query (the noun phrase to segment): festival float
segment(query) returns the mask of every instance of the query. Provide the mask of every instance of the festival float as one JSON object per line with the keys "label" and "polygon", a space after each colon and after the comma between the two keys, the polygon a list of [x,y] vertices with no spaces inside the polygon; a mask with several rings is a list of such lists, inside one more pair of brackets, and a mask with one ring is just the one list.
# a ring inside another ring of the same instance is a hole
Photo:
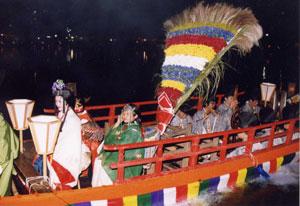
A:
{"label": "festival float", "polygon": [[[221,58],[230,48],[236,48],[242,53],[250,52],[252,47],[262,36],[262,30],[251,10],[247,9],[237,8],[224,4],[207,5],[200,3],[196,7],[189,9],[165,22],[166,33],[165,60],[162,66],[162,81],[157,91],[158,101],[133,102],[140,107],[144,137],[152,140],[133,144],[113,145],[105,145],[103,150],[112,151],[118,151],[118,162],[111,164],[111,168],[117,171],[116,179],[113,185],[97,187],[83,187],[83,174],[76,189],[60,191],[54,191],[44,186],[42,191],[32,189],[35,184],[29,184],[30,178],[37,176],[30,164],[36,152],[45,156],[51,153],[53,146],[46,145],[45,150],[34,151],[32,139],[24,141],[24,151],[14,163],[17,173],[14,179],[17,185],[23,185],[23,190],[19,191],[20,195],[0,198],[0,205],[79,205],[171,205],[196,198],[204,191],[220,192],[225,191],[229,188],[240,187],[250,180],[261,176],[268,178],[269,174],[277,171],[280,167],[293,161],[299,161],[299,118],[274,122],[252,127],[198,135],[184,136],[160,140],[154,138],[164,133],[168,125],[181,105],[187,101],[193,102],[194,111],[201,109],[203,98],[190,97],[196,88],[200,88],[201,96],[209,95],[210,88],[216,88],[223,69]],[[102,126],[107,125],[112,127],[120,110],[125,104],[91,106],[85,107],[97,123]],[[125,161],[124,155],[126,150],[144,148],[149,150],[150,154],[141,159]],[[138,165],[149,166],[147,172],[126,180],[124,173],[125,168]],[[201,140],[216,138],[220,140],[217,146],[203,149],[199,147]],[[218,153],[218,160],[206,162],[200,161],[202,155],[207,155],[213,153]],[[247,134],[247,140],[238,142],[234,140],[240,133]],[[235,149],[240,149],[241,153],[233,156],[228,155]],[[45,123],[49,126],[58,122],[54,119]],[[42,184],[47,179],[45,175],[37,183]],[[55,140],[55,132],[51,132],[49,139]],[[219,105],[223,95],[217,95]],[[45,113],[50,113],[54,111],[45,109]],[[35,145],[38,140],[34,137]],[[46,168],[42,172],[46,175]]]}

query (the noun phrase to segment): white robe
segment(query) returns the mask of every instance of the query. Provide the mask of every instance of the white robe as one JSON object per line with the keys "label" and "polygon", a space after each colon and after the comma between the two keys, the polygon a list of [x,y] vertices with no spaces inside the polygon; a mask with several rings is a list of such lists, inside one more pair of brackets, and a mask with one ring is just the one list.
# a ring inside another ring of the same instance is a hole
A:
{"label": "white robe", "polygon": [[[82,170],[81,159],[82,152],[81,127],[81,123],[79,118],[71,108],[70,108],[66,115],[64,124],[58,138],[53,155],[53,160],[59,164],[65,169],[72,175],[74,180],[66,183],[65,185],[72,187],[76,186],[78,181],[78,177]],[[54,165],[48,163],[48,168],[50,172],[50,179],[51,185],[55,190],[56,186],[55,184],[60,184],[64,182],[61,182],[59,177],[55,170],[56,169]]]}
{"label": "white robe", "polygon": [[[102,161],[99,157],[95,159],[93,171],[92,182],[92,187],[97,187],[105,185],[112,185],[113,183],[113,182],[107,174],[103,167],[102,166]],[[99,146],[97,150],[98,155],[102,149],[104,145],[104,140]]]}

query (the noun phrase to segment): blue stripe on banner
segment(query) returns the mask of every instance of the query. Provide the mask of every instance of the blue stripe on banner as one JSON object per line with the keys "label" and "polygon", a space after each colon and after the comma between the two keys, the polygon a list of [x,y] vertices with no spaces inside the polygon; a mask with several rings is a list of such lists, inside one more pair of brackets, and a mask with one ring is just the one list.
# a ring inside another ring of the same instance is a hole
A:
{"label": "blue stripe on banner", "polygon": [[91,206],[91,202],[80,202],[82,203],[77,203],[71,205],[73,206]]}
{"label": "blue stripe on banner", "polygon": [[[258,168],[256,167],[254,168],[254,172],[253,176],[254,178],[258,178],[260,176],[260,172]],[[262,165],[262,164],[257,165],[260,166],[262,168],[263,168]]]}
{"label": "blue stripe on banner", "polygon": [[220,181],[220,177],[217,177],[209,179],[209,183],[208,192],[216,192],[217,190],[218,185]]}
{"label": "blue stripe on banner", "polygon": [[204,26],[202,27],[194,28],[183,30],[172,32],[167,33],[167,38],[171,38],[176,36],[185,35],[205,35],[211,37],[213,37],[224,38],[226,42],[230,41],[233,38],[234,34],[230,32],[216,27]]}
{"label": "blue stripe on banner", "polygon": [[155,205],[156,206],[163,206],[164,204],[163,190],[159,190],[159,191],[152,192],[151,195],[151,201],[153,206]]}
{"label": "blue stripe on banner", "polygon": [[185,84],[187,89],[191,87],[192,84],[197,77],[200,73],[200,71],[196,69],[191,67],[173,66],[163,66],[162,69],[162,79],[165,80],[172,80],[179,81]]}

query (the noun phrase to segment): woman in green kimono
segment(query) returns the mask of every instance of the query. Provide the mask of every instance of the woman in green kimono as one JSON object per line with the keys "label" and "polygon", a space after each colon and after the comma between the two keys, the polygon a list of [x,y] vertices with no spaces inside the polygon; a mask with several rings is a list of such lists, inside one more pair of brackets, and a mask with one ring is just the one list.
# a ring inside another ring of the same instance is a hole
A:
{"label": "woman in green kimono", "polygon": [[19,141],[13,130],[10,126],[4,119],[1,113],[0,114],[0,167],[0,196],[6,196],[11,194],[11,183],[12,185],[11,178],[12,174],[14,170],[13,165],[13,160],[17,158],[19,149]]}
{"label": "woman in green kimono", "polygon": [[[104,141],[104,145],[114,145],[134,143],[141,142],[143,141],[140,124],[138,120],[137,106],[126,104],[122,110],[122,114],[118,116],[118,120],[112,128],[108,133]],[[92,183],[93,187],[104,185],[108,185],[112,184],[116,179],[117,173],[117,169],[111,169],[110,166],[112,163],[116,163],[118,160],[118,152],[105,151],[103,148],[103,144],[101,144],[99,148],[100,150],[99,158],[97,158],[94,164]],[[125,160],[133,160],[143,158],[144,154],[144,149],[143,148],[139,149],[125,150]],[[140,175],[142,169],[142,165],[125,168],[125,179]]]}

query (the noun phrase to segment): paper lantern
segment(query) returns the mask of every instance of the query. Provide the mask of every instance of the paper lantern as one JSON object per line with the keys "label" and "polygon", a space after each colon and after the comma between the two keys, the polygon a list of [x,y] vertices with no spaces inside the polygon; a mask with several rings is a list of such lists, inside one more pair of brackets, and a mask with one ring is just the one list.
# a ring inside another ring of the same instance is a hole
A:
{"label": "paper lantern", "polygon": [[29,118],[28,120],[33,140],[37,153],[43,155],[43,175],[47,177],[46,162],[46,156],[53,153],[54,149],[60,129],[61,123],[61,122],[56,116],[48,115],[40,115]]}
{"label": "paper lantern", "polygon": [[34,105],[35,102],[33,100],[25,99],[15,99],[7,101],[6,100],[6,105],[12,124],[14,129],[19,130],[20,136],[19,134],[20,140],[20,152],[23,153],[23,133],[22,131],[27,129],[28,127],[28,122],[26,118],[31,117]]}
{"label": "paper lantern", "polygon": [[273,96],[276,88],[276,84],[264,82],[260,84],[261,92],[261,94],[262,102],[263,100],[266,107],[267,102],[271,101],[271,99]]}

